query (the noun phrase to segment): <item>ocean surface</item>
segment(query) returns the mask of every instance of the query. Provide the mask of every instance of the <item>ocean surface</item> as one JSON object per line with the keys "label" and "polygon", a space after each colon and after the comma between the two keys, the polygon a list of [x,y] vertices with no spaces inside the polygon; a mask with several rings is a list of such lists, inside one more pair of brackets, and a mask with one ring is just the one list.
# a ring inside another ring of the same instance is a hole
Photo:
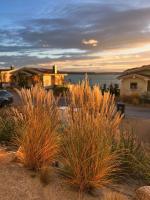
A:
{"label": "ocean surface", "polygon": [[[87,74],[87,76],[91,86],[92,86],[96,84],[100,85],[102,88],[105,84],[107,88],[108,87],[112,84],[113,85],[117,84],[118,86],[120,85],[120,81],[116,78],[120,75],[118,73],[116,74],[102,74],[99,73],[95,74]],[[66,81],[68,82],[68,81],[72,83],[78,83],[85,79],[85,77],[86,75],[82,73],[77,73],[79,74],[68,74],[65,78]]]}

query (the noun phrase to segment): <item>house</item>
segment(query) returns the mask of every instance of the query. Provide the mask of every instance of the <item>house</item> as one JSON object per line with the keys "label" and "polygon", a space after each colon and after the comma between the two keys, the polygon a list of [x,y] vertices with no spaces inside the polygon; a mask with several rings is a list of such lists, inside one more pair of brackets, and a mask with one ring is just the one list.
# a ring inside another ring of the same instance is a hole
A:
{"label": "house", "polygon": [[46,68],[32,68],[26,67],[16,68],[4,69],[0,69],[0,83],[2,87],[29,87],[33,86],[37,84],[42,86],[46,88],[52,87],[55,85],[63,85],[64,83],[64,77],[68,74],[65,74],[58,72],[57,67],[55,64],[52,69]]}
{"label": "house", "polygon": [[117,77],[120,79],[120,94],[121,96],[125,95],[129,96],[130,95],[136,94],[141,96],[144,95],[150,95],[150,65],[146,65],[138,68],[134,68],[124,71],[121,76]]}

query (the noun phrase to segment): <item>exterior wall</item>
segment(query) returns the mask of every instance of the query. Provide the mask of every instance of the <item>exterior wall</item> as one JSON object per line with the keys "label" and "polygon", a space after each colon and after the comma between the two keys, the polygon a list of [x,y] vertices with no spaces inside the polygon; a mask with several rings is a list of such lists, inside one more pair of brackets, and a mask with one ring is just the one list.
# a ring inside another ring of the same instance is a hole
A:
{"label": "exterior wall", "polygon": [[51,85],[63,85],[64,83],[64,75],[58,74],[54,75],[52,75],[51,78]]}
{"label": "exterior wall", "polygon": [[52,85],[52,82],[51,77],[52,79],[51,75],[47,74],[44,74],[43,77],[43,85],[44,87],[48,87]]}
{"label": "exterior wall", "polygon": [[3,88],[10,87],[11,83],[11,74],[7,72],[1,72],[0,74],[0,78],[1,86],[5,87]]}
{"label": "exterior wall", "polygon": [[43,77],[43,86],[46,87],[52,86],[55,85],[60,85],[64,84],[64,75],[57,74],[55,75],[44,74]]}
{"label": "exterior wall", "polygon": [[[135,78],[125,78],[121,80],[120,89],[120,93],[121,97],[123,95],[128,95],[137,94],[141,95],[146,93],[147,91],[147,81],[143,79],[137,77]],[[138,84],[138,85],[137,89],[131,89],[130,87],[130,83],[131,83],[134,82]]]}
{"label": "exterior wall", "polygon": [[55,75],[55,85],[63,85],[64,83],[64,75]]}
{"label": "exterior wall", "polygon": [[11,79],[11,74],[7,72],[1,72],[1,81],[5,83],[10,83]]}
{"label": "exterior wall", "polygon": [[44,86],[45,87],[49,87],[55,85],[63,85],[64,83],[64,75],[62,74],[44,74],[40,75],[36,74],[33,75],[31,71],[31,74],[27,75],[21,71],[20,71],[16,73],[15,74],[7,72],[1,72],[0,77],[0,82],[1,82],[3,86],[10,86],[17,87],[21,83],[25,82],[23,83],[28,87],[29,87],[36,84],[40,84]]}

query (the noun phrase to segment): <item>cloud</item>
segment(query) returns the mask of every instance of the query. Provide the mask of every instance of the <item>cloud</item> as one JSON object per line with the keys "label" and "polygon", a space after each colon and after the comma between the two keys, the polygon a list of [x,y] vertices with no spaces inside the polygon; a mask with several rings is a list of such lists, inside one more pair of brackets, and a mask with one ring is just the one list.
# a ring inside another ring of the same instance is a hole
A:
{"label": "cloud", "polygon": [[82,42],[82,44],[91,46],[96,47],[98,45],[98,41],[94,39],[91,39],[87,40],[83,39]]}
{"label": "cloud", "polygon": [[[48,6],[45,7],[44,14],[41,13],[38,17],[34,17],[30,19],[25,18],[25,21],[17,21],[12,31],[9,27],[0,27],[0,61],[5,63],[6,65],[12,63],[20,65],[54,62],[60,62],[64,66],[68,60],[71,67],[78,58],[78,65],[83,64],[83,60],[85,60],[86,64],[90,66],[92,61],[96,65],[101,65],[107,62],[101,62],[104,52],[108,60],[112,51],[116,50],[114,56],[117,56],[122,49],[141,48],[145,44],[150,44],[150,7],[148,6],[141,6],[140,1],[135,5],[129,0],[124,3],[120,0],[110,0],[109,3],[103,0],[83,0],[82,2],[79,0],[75,1],[71,0],[69,3],[64,2],[63,7],[58,11],[56,16],[52,6],[50,13]],[[94,54],[99,58],[99,61],[92,59]],[[134,62],[130,60],[128,63],[129,67]],[[117,66],[121,63],[116,64],[116,60],[114,58],[114,62]],[[71,49],[76,49],[76,52],[72,52]],[[55,8],[57,8],[57,3],[55,3]],[[137,58],[133,58],[135,63]],[[128,64],[126,59],[125,66]],[[138,54],[139,56],[141,54],[140,50]],[[144,0],[145,4],[146,5],[146,0]],[[54,50],[56,51],[54,55]],[[111,64],[113,68],[112,61]]]}
{"label": "cloud", "polygon": [[[67,16],[62,19],[58,18],[48,19],[36,19],[26,22],[25,28],[18,32],[23,41],[30,44],[36,48],[44,47],[65,49],[72,48],[82,49],[96,51],[103,49],[103,50],[116,48],[129,47],[138,44],[150,41],[149,19],[150,21],[150,8],[133,9],[125,10],[119,10],[114,7],[109,5],[93,4],[88,4],[85,6],[80,6],[80,8],[69,11]],[[101,41],[101,45],[97,45],[94,41],[87,41],[89,40]],[[97,48],[92,48],[94,46]]]}

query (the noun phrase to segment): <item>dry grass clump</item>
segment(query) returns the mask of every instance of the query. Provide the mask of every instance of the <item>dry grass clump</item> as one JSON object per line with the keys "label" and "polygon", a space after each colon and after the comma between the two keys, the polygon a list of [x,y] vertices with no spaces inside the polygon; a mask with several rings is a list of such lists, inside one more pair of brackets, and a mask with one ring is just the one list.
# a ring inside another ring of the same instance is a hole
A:
{"label": "dry grass clump", "polygon": [[117,136],[118,127],[121,121],[120,113],[117,113],[113,96],[108,93],[102,95],[100,90],[96,85],[92,90],[90,87],[87,81],[75,86],[71,91],[70,98],[70,104],[67,113],[67,125],[64,131],[63,138],[63,143],[61,147],[61,161],[64,166],[61,170],[62,175],[66,178],[66,182],[74,186],[78,187],[80,191],[89,190],[92,188],[99,188],[108,184],[112,182],[115,176],[119,169],[119,164],[118,155],[116,151],[112,151],[113,147],[113,141]]}
{"label": "dry grass clump", "polygon": [[113,192],[109,192],[111,193],[107,193],[104,198],[103,200],[127,200],[129,199],[125,196],[119,193]]}
{"label": "dry grass clump", "polygon": [[22,102],[22,106],[18,108],[13,110],[14,115],[16,120],[22,122],[23,128],[19,131],[19,136],[17,137],[17,141],[20,147],[18,151],[18,156],[22,163],[27,167],[34,170],[38,170],[42,168],[50,165],[55,158],[58,153],[59,149],[59,144],[60,138],[58,134],[57,135],[57,131],[59,124],[59,120],[58,113],[55,100],[51,92],[46,92],[43,88],[35,87],[30,89],[23,89],[18,92]]}

